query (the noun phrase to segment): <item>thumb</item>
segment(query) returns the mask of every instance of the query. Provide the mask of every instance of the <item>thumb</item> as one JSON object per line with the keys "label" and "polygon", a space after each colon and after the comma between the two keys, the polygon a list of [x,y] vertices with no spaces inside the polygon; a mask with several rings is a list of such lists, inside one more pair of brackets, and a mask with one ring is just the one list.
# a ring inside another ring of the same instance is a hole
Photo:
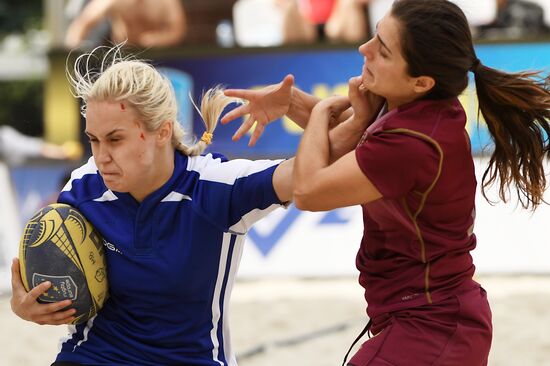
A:
{"label": "thumb", "polygon": [[289,88],[293,86],[295,80],[293,75],[291,74],[287,74],[289,75],[286,75],[282,82],[282,87],[287,87]]}
{"label": "thumb", "polygon": [[351,97],[356,96],[361,93],[359,92],[364,92],[364,88],[362,85],[362,80],[361,76],[357,76],[349,79],[348,85],[349,89],[348,95]]}

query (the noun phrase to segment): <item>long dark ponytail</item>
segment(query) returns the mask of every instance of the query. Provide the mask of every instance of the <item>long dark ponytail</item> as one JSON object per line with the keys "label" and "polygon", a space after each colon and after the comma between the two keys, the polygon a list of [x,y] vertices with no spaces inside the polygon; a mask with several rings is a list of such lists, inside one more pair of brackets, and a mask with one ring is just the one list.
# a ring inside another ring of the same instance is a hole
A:
{"label": "long dark ponytail", "polygon": [[545,87],[544,81],[537,81],[539,75],[534,72],[529,72],[509,74],[481,65],[474,71],[476,88],[481,112],[487,124],[490,133],[495,143],[495,147],[490,159],[489,166],[484,173],[482,186],[484,189],[494,183],[498,178],[500,182],[499,195],[505,202],[510,185],[514,184],[517,196],[523,207],[535,207],[543,202],[543,197],[546,186],[546,179],[544,167],[544,158],[550,155],[549,139],[550,133],[550,93]]}
{"label": "long dark ponytail", "polygon": [[476,56],[468,23],[464,14],[458,6],[446,0],[395,0],[392,9],[392,14],[401,24],[401,39],[403,55],[408,65],[409,74],[414,77],[424,75],[433,77],[436,82],[434,88],[424,97],[428,99],[440,99],[458,96],[468,85],[468,71],[473,72],[479,101],[479,111],[484,118],[495,145],[487,168],[483,175],[482,192],[487,200],[486,188],[499,180],[499,197],[505,202],[509,199],[510,186],[514,186],[517,197],[524,208],[535,208],[542,203],[546,182],[544,163],[545,157],[550,157],[550,89],[538,72],[507,73],[485,66]]}

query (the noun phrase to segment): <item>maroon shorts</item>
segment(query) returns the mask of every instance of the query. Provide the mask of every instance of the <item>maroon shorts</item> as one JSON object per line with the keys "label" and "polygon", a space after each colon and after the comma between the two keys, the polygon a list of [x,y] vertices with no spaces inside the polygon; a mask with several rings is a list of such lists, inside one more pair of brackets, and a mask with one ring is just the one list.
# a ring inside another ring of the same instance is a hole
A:
{"label": "maroon shorts", "polygon": [[436,304],[400,311],[375,318],[372,323],[372,333],[376,335],[364,343],[348,364],[352,366],[486,366],[492,338],[491,313],[485,290],[478,288],[452,297]]}

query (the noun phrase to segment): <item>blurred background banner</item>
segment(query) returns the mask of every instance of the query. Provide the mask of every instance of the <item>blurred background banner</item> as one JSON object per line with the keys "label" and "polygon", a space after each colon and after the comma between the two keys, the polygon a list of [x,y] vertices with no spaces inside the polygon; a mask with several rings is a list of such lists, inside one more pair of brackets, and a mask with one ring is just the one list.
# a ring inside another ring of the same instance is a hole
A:
{"label": "blurred background banner", "polygon": [[[264,49],[250,50],[228,54],[175,58],[159,58],[154,61],[168,70],[178,70],[185,73],[192,81],[194,98],[198,100],[202,92],[215,85],[221,84],[231,88],[258,88],[281,81],[286,74],[290,73],[294,75],[298,87],[321,98],[336,94],[347,94],[347,83],[349,78],[360,74],[363,62],[362,57],[355,48],[339,49],[328,48],[302,51],[278,49],[270,52]],[[211,149],[227,153],[233,156],[291,156],[296,150],[302,130],[291,121],[285,118],[270,125],[255,147],[251,149],[247,147],[248,138],[235,143],[230,139],[238,125],[235,121],[231,127],[218,127]],[[528,69],[550,71],[550,42],[531,43],[485,44],[476,46],[478,56],[486,66],[509,71],[516,71]],[[468,124],[467,129],[471,137],[474,154],[480,154],[491,143],[484,121],[478,121],[475,89],[472,82],[461,98],[468,115]],[[190,102],[187,93],[178,93],[180,106],[186,111],[190,110]],[[193,122],[195,135],[200,135],[205,128],[195,112]],[[174,79],[174,84],[179,85],[179,81]]]}

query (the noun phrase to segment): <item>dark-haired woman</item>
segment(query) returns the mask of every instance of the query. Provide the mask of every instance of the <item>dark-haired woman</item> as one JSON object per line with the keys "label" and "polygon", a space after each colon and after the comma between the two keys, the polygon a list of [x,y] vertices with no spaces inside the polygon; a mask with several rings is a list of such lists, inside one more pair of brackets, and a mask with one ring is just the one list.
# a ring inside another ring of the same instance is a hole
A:
{"label": "dark-haired woman", "polygon": [[[358,48],[365,60],[361,76],[351,79],[349,97],[334,97],[321,101],[292,87],[292,78],[287,77],[281,84],[257,91],[230,90],[226,94],[246,98],[251,102],[224,117],[225,122],[247,113],[252,114],[236,134],[238,139],[255,119],[262,126],[284,112],[305,128],[297,156],[294,174],[294,198],[297,208],[314,211],[358,204],[363,206],[364,232],[356,263],[368,305],[369,329],[375,336],[366,341],[348,365],[438,365],[475,366],[487,364],[492,335],[491,313],[485,291],[472,279],[475,269],[470,252],[477,246],[474,232],[476,181],[468,136],[465,130],[466,115],[457,97],[467,87],[469,71],[474,74],[481,113],[496,144],[482,183],[483,189],[498,180],[501,199],[505,201],[510,187],[525,208],[535,208],[542,202],[546,183],[543,163],[549,152],[550,94],[534,73],[509,74],[487,67],[477,58],[466,18],[457,6],[447,0],[398,0],[378,24],[376,36]],[[347,153],[336,156],[328,138],[329,126],[341,122],[367,128],[339,144],[348,146]],[[260,136],[261,128],[253,136],[253,142]]]}

